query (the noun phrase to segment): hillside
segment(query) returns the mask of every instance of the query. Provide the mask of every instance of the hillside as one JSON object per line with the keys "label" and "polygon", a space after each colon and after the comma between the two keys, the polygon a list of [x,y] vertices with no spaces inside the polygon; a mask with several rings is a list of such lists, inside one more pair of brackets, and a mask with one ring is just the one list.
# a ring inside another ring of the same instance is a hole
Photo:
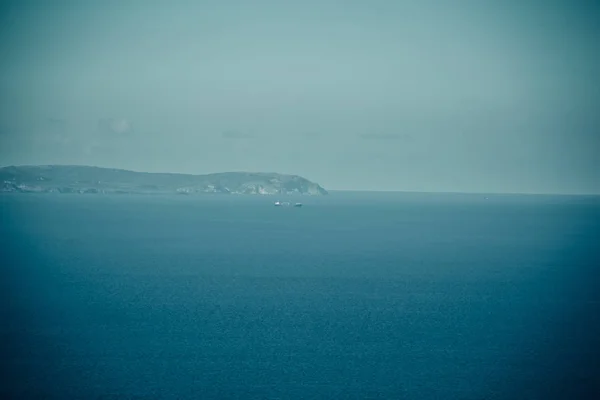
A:
{"label": "hillside", "polygon": [[300,176],[271,173],[228,172],[202,175],[167,173],[148,173],[106,168],[83,166],[47,165],[49,166],[12,166],[0,168],[0,180],[2,184],[0,191],[10,192],[85,193],[123,193],[166,194],[170,193],[191,194],[200,194],[211,193],[267,195],[274,194],[326,195],[327,191],[319,185]]}

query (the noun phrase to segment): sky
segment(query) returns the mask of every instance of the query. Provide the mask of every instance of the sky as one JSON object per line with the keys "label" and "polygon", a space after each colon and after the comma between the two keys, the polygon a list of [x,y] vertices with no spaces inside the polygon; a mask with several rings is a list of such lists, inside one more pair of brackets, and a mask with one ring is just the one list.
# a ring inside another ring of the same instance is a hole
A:
{"label": "sky", "polygon": [[600,4],[594,1],[512,0],[433,0],[175,1],[61,1],[0,1],[0,165],[45,164],[82,164],[156,172],[204,173],[230,171],[291,172],[315,181],[328,189],[349,190],[552,193],[600,193]]}

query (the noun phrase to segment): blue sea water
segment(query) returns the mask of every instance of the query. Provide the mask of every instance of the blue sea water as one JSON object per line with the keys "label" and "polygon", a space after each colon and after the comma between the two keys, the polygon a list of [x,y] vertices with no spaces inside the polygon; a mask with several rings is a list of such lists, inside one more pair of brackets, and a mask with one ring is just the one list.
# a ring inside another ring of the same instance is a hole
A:
{"label": "blue sea water", "polygon": [[600,398],[597,385],[600,375],[600,294],[597,282],[600,263],[600,198],[592,197],[492,195],[334,193],[327,197],[303,198],[304,208],[274,208],[270,197],[204,196],[0,195],[2,292],[2,398],[87,399],[499,399]]}

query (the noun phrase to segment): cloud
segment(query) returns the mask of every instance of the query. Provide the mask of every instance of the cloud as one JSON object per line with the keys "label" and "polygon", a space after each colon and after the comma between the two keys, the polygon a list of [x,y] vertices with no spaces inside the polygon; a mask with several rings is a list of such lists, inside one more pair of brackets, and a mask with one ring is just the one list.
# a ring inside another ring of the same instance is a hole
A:
{"label": "cloud", "polygon": [[221,134],[222,139],[223,138],[228,139],[252,139],[253,137],[252,135],[235,131],[226,131]]}
{"label": "cloud", "polygon": [[397,134],[373,133],[368,134],[363,134],[359,135],[361,139],[370,140],[397,140],[408,141],[413,139],[412,135],[408,134]]}
{"label": "cloud", "polygon": [[128,119],[124,118],[103,118],[98,121],[98,126],[100,133],[118,135],[123,135],[130,134],[133,130],[132,124]]}

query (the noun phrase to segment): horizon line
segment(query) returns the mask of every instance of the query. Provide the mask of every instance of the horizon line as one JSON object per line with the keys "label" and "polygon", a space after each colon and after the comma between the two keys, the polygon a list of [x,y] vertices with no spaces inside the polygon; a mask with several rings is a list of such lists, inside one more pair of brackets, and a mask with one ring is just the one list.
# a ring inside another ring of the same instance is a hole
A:
{"label": "horizon line", "polygon": [[269,174],[296,176],[301,177],[319,185],[329,192],[379,193],[431,194],[458,194],[481,195],[513,195],[536,196],[562,196],[595,197],[600,196],[600,192],[576,193],[535,192],[505,192],[491,191],[487,192],[483,191],[449,191],[445,190],[439,191],[432,190],[388,189],[329,189],[324,187],[316,180],[306,178],[302,175],[298,174],[274,172],[233,170],[217,172],[196,173],[184,172],[152,172],[133,169],[112,167],[106,167],[94,165],[76,164],[14,164],[0,166],[0,169],[14,167],[50,167],[54,166],[69,167],[82,167],[106,169],[119,170],[137,173],[156,174],[193,175],[209,175],[227,173]]}
{"label": "horizon line", "polygon": [[596,197],[600,196],[600,193],[564,193],[542,192],[498,192],[468,191],[454,191],[410,190],[401,190],[365,189],[327,189],[330,193],[335,192],[358,193],[380,193],[384,194],[386,193],[391,194],[395,193],[414,194],[446,194],[481,195],[489,195],[493,196],[502,195],[513,195],[536,196],[581,196]]}

